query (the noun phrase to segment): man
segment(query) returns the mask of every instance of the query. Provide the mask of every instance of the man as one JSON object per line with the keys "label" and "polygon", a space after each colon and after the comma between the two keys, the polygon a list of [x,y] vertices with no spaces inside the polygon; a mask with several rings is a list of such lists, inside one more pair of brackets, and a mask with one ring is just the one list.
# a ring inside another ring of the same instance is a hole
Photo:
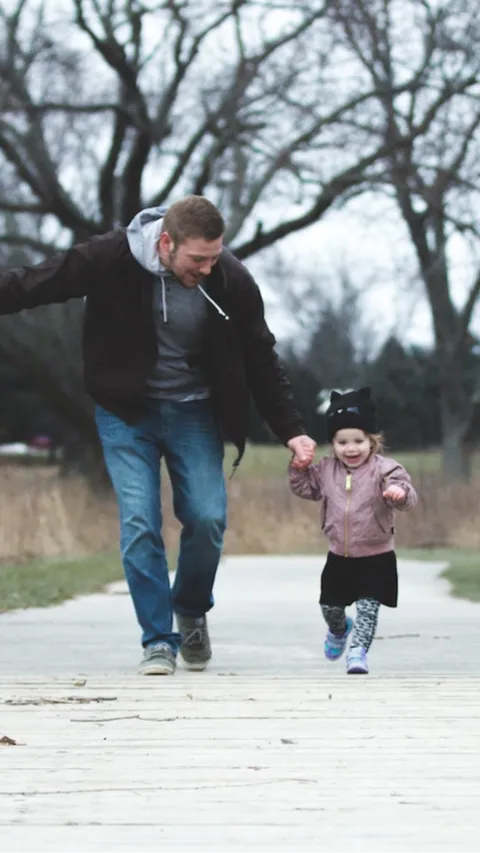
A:
{"label": "man", "polygon": [[[265,323],[261,292],[244,266],[222,244],[224,222],[218,209],[204,197],[188,196],[165,210],[156,207],[138,213],[126,230],[119,229],[97,237],[35,266],[7,272],[0,277],[0,314],[77,297],[86,297],[84,328],[84,385],[96,403],[96,422],[119,507],[122,561],[142,635],[144,653],[140,668],[142,675],[174,674],[178,649],[187,668],[204,670],[211,656],[206,614],[213,605],[212,592],[226,525],[226,498],[223,471],[223,440],[230,440],[238,449],[237,465],[245,449],[250,391],[262,416],[300,464],[313,459],[315,443],[306,436],[293,403],[290,386],[274,350],[275,339]],[[164,456],[173,488],[175,514],[182,524],[178,565],[172,591],[161,532],[160,461]],[[178,632],[173,631],[173,611],[176,616]]]}

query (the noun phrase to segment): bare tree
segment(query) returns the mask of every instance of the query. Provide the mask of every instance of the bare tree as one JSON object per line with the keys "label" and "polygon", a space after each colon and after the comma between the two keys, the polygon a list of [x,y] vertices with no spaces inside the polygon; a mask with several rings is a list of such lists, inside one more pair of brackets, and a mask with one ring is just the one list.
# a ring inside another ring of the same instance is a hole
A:
{"label": "bare tree", "polygon": [[[4,192],[0,200],[0,212],[24,213],[41,221],[43,237],[23,232],[14,239],[49,253],[61,237],[79,240],[128,222],[142,206],[166,204],[173,194],[206,193],[221,206],[228,223],[227,240],[243,259],[317,220],[338,199],[361,182],[386,148],[384,142],[372,144],[371,134],[359,130],[360,121],[377,89],[345,78],[328,14],[330,0],[279,4],[254,0],[168,0],[144,5],[136,0],[66,0],[61,5],[47,0],[17,0],[10,13],[0,11],[5,33],[1,64],[1,92],[0,151],[4,161]],[[355,136],[348,135],[348,124],[358,118]],[[343,126],[346,130],[339,145],[338,130]],[[0,235],[12,243],[12,235]],[[412,84],[407,79],[399,90]]]}
{"label": "bare tree", "polygon": [[[370,74],[358,74],[352,62],[352,46],[340,38],[342,0],[299,0],[279,3],[264,0],[62,0],[5,0],[0,10],[0,209],[6,227],[0,230],[0,244],[29,248],[41,258],[58,248],[127,222],[143,206],[163,204],[186,193],[206,194],[220,206],[227,222],[227,241],[242,260],[317,221],[326,211],[379,180],[394,147],[401,162],[417,139],[426,133],[440,110],[458,90],[449,83],[429,90],[423,66],[392,81]],[[428,105],[392,133],[382,134],[385,85],[390,99],[421,101],[417,93],[428,91]],[[30,337],[32,358],[47,362],[49,351],[40,352],[31,327],[24,327]],[[3,341],[19,337],[19,325],[2,323]],[[68,330],[69,318],[65,313],[59,322]],[[19,216],[17,231],[8,225]],[[77,401],[73,401],[71,415],[74,419]]]}
{"label": "bare tree", "polygon": [[[469,476],[469,461],[466,439],[473,410],[474,388],[467,381],[468,364],[473,338],[469,330],[473,313],[480,291],[480,267],[472,277],[463,305],[458,306],[458,289],[450,259],[451,241],[460,235],[471,240],[474,247],[480,248],[479,184],[480,138],[480,3],[466,0],[340,0],[330,12],[346,48],[356,60],[358,71],[377,91],[378,121],[371,124],[372,137],[391,146],[383,173],[376,184],[392,192],[410,236],[432,315],[436,355],[440,380],[444,463],[445,473],[459,477]],[[416,78],[416,86],[397,94],[405,73]],[[425,131],[413,138],[410,131],[421,123]],[[399,148],[393,143],[400,139],[405,143]]]}
{"label": "bare tree", "polygon": [[[39,257],[126,222],[143,206],[162,204],[183,193],[208,193],[224,211],[228,225],[227,239],[243,259],[318,218],[345,190],[362,180],[365,170],[376,160],[377,151],[338,153],[330,164],[323,152],[334,149],[334,129],[343,115],[353,115],[372,95],[354,86],[338,97],[334,80],[327,71],[334,46],[325,15],[327,0],[291,4],[257,3],[252,0],[194,0],[167,0],[150,4],[127,0],[68,0],[61,4],[44,0],[7,0],[0,10],[3,36],[0,54],[0,213],[4,213],[0,241],[10,252],[15,247]],[[79,386],[78,331],[82,305],[68,305],[1,321],[1,350],[31,376],[46,400],[67,423],[75,425],[87,446],[94,432],[90,406]],[[285,200],[285,210],[301,210],[301,215],[286,217],[279,196]],[[258,213],[256,226],[248,225],[252,212]]]}

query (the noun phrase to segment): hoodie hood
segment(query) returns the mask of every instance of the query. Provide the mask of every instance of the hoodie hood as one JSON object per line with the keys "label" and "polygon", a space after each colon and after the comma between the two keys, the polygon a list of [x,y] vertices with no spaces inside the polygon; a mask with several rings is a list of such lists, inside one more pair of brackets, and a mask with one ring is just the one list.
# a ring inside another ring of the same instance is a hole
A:
{"label": "hoodie hood", "polygon": [[[163,207],[153,207],[144,209],[133,218],[126,230],[127,239],[131,253],[135,258],[147,271],[161,278],[164,323],[167,323],[167,310],[165,286],[165,276],[173,274],[164,267],[160,260],[157,246],[162,227],[163,218],[167,209]],[[223,310],[199,284],[198,289],[224,319],[229,320],[228,316]]]}
{"label": "hoodie hood", "polygon": [[126,229],[126,234],[130,250],[134,257],[146,270],[155,275],[160,275],[167,272],[160,261],[157,246],[161,231],[163,219],[166,211],[165,207],[153,207],[142,210],[134,217]]}

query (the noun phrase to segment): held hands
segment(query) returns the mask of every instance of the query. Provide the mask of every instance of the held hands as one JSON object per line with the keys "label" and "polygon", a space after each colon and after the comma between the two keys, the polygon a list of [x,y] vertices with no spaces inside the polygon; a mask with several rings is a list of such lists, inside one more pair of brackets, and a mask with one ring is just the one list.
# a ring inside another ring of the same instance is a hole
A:
{"label": "held hands", "polygon": [[390,485],[383,493],[383,497],[391,500],[395,502],[400,502],[404,500],[406,496],[406,491],[399,486],[395,485]]}
{"label": "held hands", "polygon": [[308,467],[312,462],[314,458],[316,443],[314,440],[305,435],[301,435],[293,438],[288,441],[288,447],[293,452],[292,467],[298,470],[302,470]]}

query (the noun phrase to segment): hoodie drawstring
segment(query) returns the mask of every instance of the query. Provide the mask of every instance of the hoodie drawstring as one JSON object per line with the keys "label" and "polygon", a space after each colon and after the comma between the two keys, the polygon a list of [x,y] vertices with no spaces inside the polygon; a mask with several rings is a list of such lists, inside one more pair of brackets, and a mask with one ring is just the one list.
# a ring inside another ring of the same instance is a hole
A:
{"label": "hoodie drawstring", "polygon": [[[163,320],[165,324],[168,322],[168,316],[166,296],[166,292],[165,279],[163,275],[160,275],[161,282],[162,286],[162,304]],[[209,295],[199,284],[198,289],[207,300],[214,306],[217,311],[224,319],[228,321],[229,317],[215,301]]]}
{"label": "hoodie drawstring", "polygon": [[229,317],[213,299],[209,295],[203,288],[201,285],[198,285],[198,289],[209,302],[214,306],[217,311],[225,320],[229,320]]}
{"label": "hoodie drawstring", "polygon": [[162,291],[162,299],[163,319],[165,324],[167,323],[168,319],[167,311],[166,294],[165,280],[163,275],[161,275]]}

